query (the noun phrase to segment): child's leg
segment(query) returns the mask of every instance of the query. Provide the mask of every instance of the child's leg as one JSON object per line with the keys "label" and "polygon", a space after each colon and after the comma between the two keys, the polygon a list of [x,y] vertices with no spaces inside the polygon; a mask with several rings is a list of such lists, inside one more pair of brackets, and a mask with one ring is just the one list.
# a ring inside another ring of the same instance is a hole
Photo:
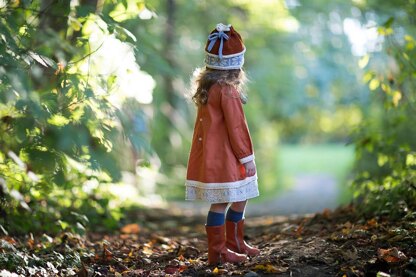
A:
{"label": "child's leg", "polygon": [[232,203],[229,209],[228,209],[226,217],[228,221],[238,222],[239,221],[242,219],[243,219],[245,209],[247,202],[247,200],[243,201],[237,202]]}
{"label": "child's leg", "polygon": [[247,244],[244,240],[244,212],[247,202],[247,200],[244,201],[232,203],[230,207],[227,212],[226,229],[226,244],[227,248],[235,252],[243,254],[247,254],[249,256],[256,256],[261,252],[257,249]]}
{"label": "child's leg", "polygon": [[211,206],[207,216],[207,221],[206,225],[209,226],[215,226],[224,225],[225,218],[224,214],[226,209],[228,205],[228,203],[219,203],[215,204],[211,204]]}
{"label": "child's leg", "polygon": [[208,213],[206,227],[207,236],[208,240],[208,263],[211,264],[223,263],[225,262],[238,263],[246,260],[246,255],[244,255],[233,252],[226,248],[225,237],[225,217],[224,213],[229,203],[220,203],[218,204],[212,204]]}

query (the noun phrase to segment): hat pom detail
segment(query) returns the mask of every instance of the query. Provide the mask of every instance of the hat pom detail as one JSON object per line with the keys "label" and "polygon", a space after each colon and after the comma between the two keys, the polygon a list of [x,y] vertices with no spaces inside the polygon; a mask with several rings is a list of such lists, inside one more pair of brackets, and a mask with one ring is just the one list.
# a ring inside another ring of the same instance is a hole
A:
{"label": "hat pom detail", "polygon": [[216,25],[216,30],[219,32],[230,31],[231,25],[231,24],[226,25],[222,23],[220,23]]}

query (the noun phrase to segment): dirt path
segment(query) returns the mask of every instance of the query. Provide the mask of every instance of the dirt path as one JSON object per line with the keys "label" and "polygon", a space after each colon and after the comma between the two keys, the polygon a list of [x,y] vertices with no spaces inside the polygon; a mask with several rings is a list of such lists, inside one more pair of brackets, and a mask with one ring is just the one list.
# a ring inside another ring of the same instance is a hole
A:
{"label": "dirt path", "polygon": [[338,205],[338,199],[340,191],[335,179],[330,175],[318,174],[320,175],[303,175],[295,177],[293,187],[277,196],[276,199],[269,200],[259,203],[250,203],[250,207],[247,211],[247,216],[276,215],[288,215],[297,214],[299,215],[320,212],[326,208],[335,209]]}

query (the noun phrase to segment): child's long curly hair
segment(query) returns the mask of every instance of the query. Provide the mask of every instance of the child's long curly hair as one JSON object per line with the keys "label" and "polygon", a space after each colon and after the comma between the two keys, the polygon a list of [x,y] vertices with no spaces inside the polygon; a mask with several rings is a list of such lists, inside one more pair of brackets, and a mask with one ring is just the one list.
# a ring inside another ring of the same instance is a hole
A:
{"label": "child's long curly hair", "polygon": [[216,83],[230,85],[236,88],[240,95],[240,99],[244,105],[247,101],[247,97],[244,91],[247,79],[245,73],[242,69],[222,70],[218,70],[204,67],[204,68],[195,70],[194,75],[192,82],[191,93],[193,102],[198,106],[203,105],[207,103],[209,97],[208,92],[211,86]]}

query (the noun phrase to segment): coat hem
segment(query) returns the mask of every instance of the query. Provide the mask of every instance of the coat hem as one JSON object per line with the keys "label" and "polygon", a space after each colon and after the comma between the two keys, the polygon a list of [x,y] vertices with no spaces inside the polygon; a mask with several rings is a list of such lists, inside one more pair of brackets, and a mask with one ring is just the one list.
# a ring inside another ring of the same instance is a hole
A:
{"label": "coat hem", "polygon": [[258,188],[257,177],[240,186],[233,186],[218,188],[207,188],[187,185],[186,190],[186,195],[185,199],[191,201],[197,200],[201,200],[206,201],[212,203],[226,203],[244,201],[248,199],[253,198],[259,196],[259,192]]}

